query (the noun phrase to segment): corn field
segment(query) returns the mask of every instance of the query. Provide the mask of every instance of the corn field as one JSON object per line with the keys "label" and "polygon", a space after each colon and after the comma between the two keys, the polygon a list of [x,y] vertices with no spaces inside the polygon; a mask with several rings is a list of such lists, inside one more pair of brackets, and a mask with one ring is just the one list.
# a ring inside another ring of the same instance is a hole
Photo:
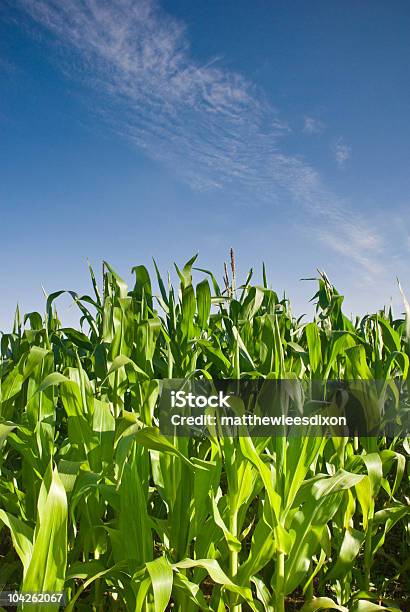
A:
{"label": "corn field", "polygon": [[[261,286],[252,283],[252,271],[242,284],[237,283],[233,260],[220,286],[213,273],[195,267],[194,257],[178,271],[178,287],[162,277],[156,265],[152,280],[144,265],[133,268],[135,283],[130,289],[106,262],[100,283],[90,267],[90,296],[69,292],[81,320],[78,329],[64,326],[57,316],[56,302],[63,290],[47,296],[44,317],[37,312],[16,315],[12,332],[1,335],[0,469],[0,588],[24,593],[65,592],[67,611],[239,611],[332,610],[366,612],[381,610],[409,610],[410,529],[409,440],[405,436],[361,438],[323,437],[169,437],[158,429],[157,405],[163,379],[233,379],[264,378],[398,380],[407,385],[410,350],[409,321],[388,309],[353,320],[342,314],[342,298],[323,272],[317,277],[316,312],[312,322],[294,318],[287,298],[280,299],[269,285],[264,268]],[[38,604],[35,610],[57,610],[59,605]]]}

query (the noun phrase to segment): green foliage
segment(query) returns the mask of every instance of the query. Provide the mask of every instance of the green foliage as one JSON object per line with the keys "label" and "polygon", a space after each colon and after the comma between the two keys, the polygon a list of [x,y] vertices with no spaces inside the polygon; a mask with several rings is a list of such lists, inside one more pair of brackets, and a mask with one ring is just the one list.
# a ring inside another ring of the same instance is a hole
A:
{"label": "green foliage", "polygon": [[[262,286],[251,285],[252,271],[241,288],[226,277],[224,292],[211,272],[193,268],[196,256],[176,270],[181,284],[176,288],[162,278],[155,264],[158,296],[145,266],[134,267],[135,283],[132,289],[104,262],[101,289],[91,268],[92,296],[68,292],[80,311],[81,329],[63,327],[55,311],[55,300],[64,292],[58,291],[48,297],[44,320],[38,312],[16,317],[13,333],[2,334],[0,376],[0,584],[26,591],[66,591],[69,610],[126,610],[162,612],[171,604],[180,612],[233,610],[282,611],[296,606],[306,612],[317,610],[392,610],[406,607],[404,578],[408,569],[409,503],[408,440],[321,438],[167,438],[158,431],[157,404],[163,378],[241,378],[356,379],[359,398],[361,379],[384,382],[369,401],[368,412],[389,391],[392,376],[409,385],[409,322],[394,318],[389,310],[351,321],[342,314],[342,299],[324,274],[319,275],[316,315],[309,324],[293,318],[287,298],[281,299],[268,287],[265,267]],[[193,276],[199,273],[203,276],[194,287]]]}

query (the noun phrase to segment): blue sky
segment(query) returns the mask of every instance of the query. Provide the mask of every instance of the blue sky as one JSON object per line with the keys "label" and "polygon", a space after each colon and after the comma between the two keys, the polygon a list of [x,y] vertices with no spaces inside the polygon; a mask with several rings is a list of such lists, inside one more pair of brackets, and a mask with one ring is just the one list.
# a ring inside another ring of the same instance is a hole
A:
{"label": "blue sky", "polygon": [[[315,287],[298,279],[312,275],[321,267],[346,297],[346,312],[375,310],[391,300],[401,312],[396,275],[410,294],[409,268],[410,138],[409,106],[410,8],[406,1],[291,2],[230,0],[208,2],[133,0],[105,2],[98,0],[7,0],[0,10],[0,222],[2,247],[0,329],[8,329],[17,300],[24,311],[43,308],[42,285],[47,292],[65,288],[83,292],[88,288],[87,259],[99,270],[102,258],[107,260],[127,279],[133,266],[156,258],[163,272],[199,251],[199,265],[221,271],[230,246],[235,248],[239,270],[244,275],[250,266],[258,273],[264,260],[273,286],[293,298],[295,311],[304,312]],[[63,300],[60,312],[68,322],[75,315]]]}

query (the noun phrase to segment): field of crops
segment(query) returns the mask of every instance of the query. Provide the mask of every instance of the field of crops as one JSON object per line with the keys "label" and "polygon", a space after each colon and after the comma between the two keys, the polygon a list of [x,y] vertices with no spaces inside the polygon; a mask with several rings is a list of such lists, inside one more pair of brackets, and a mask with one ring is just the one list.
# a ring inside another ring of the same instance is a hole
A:
{"label": "field of crops", "polygon": [[[158,430],[157,403],[161,379],[190,377],[221,379],[264,378],[397,380],[407,383],[410,351],[409,330],[404,317],[396,318],[388,310],[350,321],[342,312],[342,299],[324,274],[319,275],[314,321],[293,318],[288,299],[281,299],[269,286],[264,269],[262,285],[253,285],[251,273],[241,286],[235,279],[234,264],[220,286],[211,272],[196,269],[193,283],[194,258],[179,270],[178,288],[162,278],[156,266],[152,283],[145,266],[134,267],[135,285],[130,289],[106,263],[100,287],[91,269],[90,295],[70,294],[82,320],[78,329],[64,327],[55,310],[61,290],[48,297],[44,317],[35,312],[16,317],[13,331],[1,337],[0,470],[0,587],[30,593],[65,591],[68,611],[234,611],[335,610],[366,612],[381,610],[409,610],[410,528],[409,443],[407,438],[273,437],[166,437]],[[59,607],[37,604],[36,610],[53,610]]]}

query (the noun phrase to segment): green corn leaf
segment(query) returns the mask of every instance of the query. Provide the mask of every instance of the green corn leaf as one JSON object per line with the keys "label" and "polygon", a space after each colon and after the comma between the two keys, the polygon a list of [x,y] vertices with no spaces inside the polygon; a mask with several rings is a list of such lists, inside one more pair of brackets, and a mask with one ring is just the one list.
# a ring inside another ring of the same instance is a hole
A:
{"label": "green corn leaf", "polygon": [[176,592],[181,591],[184,595],[186,594],[191,602],[200,610],[206,612],[210,610],[209,606],[208,606],[200,588],[197,584],[190,581],[181,573],[177,572],[174,576],[174,588]]}
{"label": "green corn leaf", "polygon": [[252,610],[256,610],[253,602],[252,593],[250,588],[239,586],[237,585],[224,573],[219,564],[215,559],[199,559],[197,560],[185,559],[173,565],[174,569],[186,569],[199,567],[205,569],[215,583],[220,584],[229,591],[236,593],[245,599]]}
{"label": "green corn leaf", "polygon": [[[32,556],[23,580],[22,590],[26,592],[59,592],[63,590],[65,579],[67,556],[67,500],[65,491],[60,479],[56,467],[53,471],[50,466],[45,475],[40,491],[38,503],[38,517],[33,545]],[[59,606],[38,605],[37,609],[42,612],[46,610],[58,610]]]}
{"label": "green corn leaf", "polygon": [[207,280],[203,280],[197,285],[196,292],[197,305],[198,319],[198,323],[201,329],[206,329],[208,326],[209,318],[211,310],[211,294],[208,282]]}
{"label": "green corn leaf", "polygon": [[322,362],[321,343],[319,332],[318,328],[316,324],[312,322],[306,325],[305,330],[307,340],[307,344],[309,353],[309,359],[310,365],[312,369],[313,374],[316,374],[318,372]]}
{"label": "green corn leaf", "polygon": [[18,427],[17,425],[11,422],[0,422],[0,447],[7,437],[12,431]]}
{"label": "green corn leaf", "polygon": [[345,576],[352,568],[365,538],[366,533],[353,529],[346,529],[337,561],[330,571],[326,575],[326,581],[332,581],[337,578]]}
{"label": "green corn leaf", "polygon": [[314,612],[317,610],[321,610],[326,609],[324,610],[332,609],[337,610],[341,612],[349,612],[348,608],[337,604],[334,601],[327,597],[318,597],[309,602],[305,603],[303,607],[301,608],[301,612]]}
{"label": "green corn leaf", "polygon": [[173,570],[171,565],[165,557],[159,557],[156,559],[146,563],[146,567],[150,576],[154,595],[154,606],[155,612],[164,612],[169,602],[171,596],[173,581]]}
{"label": "green corn leaf", "polygon": [[225,538],[229,549],[230,550],[238,553],[241,549],[241,543],[228,529],[220,514],[217,503],[213,495],[211,495],[211,499],[214,519],[216,524],[222,529]]}
{"label": "green corn leaf", "polygon": [[400,612],[399,608],[393,607],[395,608],[382,606],[366,600],[359,600],[354,602],[350,608],[350,612],[376,612],[381,611],[396,612]]}
{"label": "green corn leaf", "polygon": [[11,535],[14,548],[23,564],[24,572],[26,574],[32,557],[33,547],[32,540],[33,542],[33,530],[20,519],[0,509],[0,520],[9,528]]}

